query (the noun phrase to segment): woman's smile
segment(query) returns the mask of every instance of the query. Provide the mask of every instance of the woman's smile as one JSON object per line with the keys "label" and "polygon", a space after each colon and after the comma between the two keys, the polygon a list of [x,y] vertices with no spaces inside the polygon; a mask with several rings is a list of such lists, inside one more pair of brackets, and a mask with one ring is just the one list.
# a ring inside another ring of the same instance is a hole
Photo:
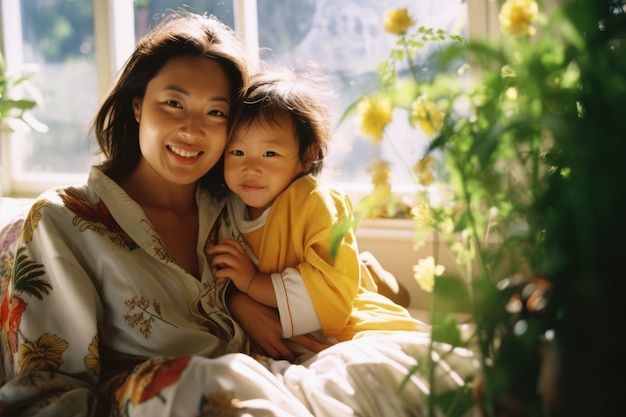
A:
{"label": "woman's smile", "polygon": [[184,158],[194,158],[198,156],[204,152],[201,151],[197,151],[185,150],[181,148],[176,147],[172,145],[167,145],[168,150],[173,153]]}

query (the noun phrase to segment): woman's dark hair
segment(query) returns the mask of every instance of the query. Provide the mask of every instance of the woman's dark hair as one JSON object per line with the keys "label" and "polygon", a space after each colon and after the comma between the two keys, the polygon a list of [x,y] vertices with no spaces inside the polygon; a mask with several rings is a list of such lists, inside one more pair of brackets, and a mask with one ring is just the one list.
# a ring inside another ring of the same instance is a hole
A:
{"label": "woman's dark hair", "polygon": [[[135,98],[143,98],[148,83],[171,58],[183,56],[203,57],[214,60],[221,66],[230,81],[231,87],[231,100],[235,102],[248,80],[248,71],[245,50],[233,31],[214,16],[201,15],[185,11],[167,13],[156,27],[139,41],[134,51],[122,70],[116,83],[97,113],[92,127],[102,152],[106,158],[106,173],[112,178],[118,180],[127,177],[136,167],[140,158],[139,135],[139,126],[135,119],[132,105]],[[223,157],[198,183],[218,198],[226,189],[223,177]]]}
{"label": "woman's dark hair", "polygon": [[278,123],[279,116],[286,114],[291,118],[295,130],[294,134],[299,143],[299,158],[308,173],[318,177],[323,167],[323,160],[327,152],[332,133],[329,110],[325,100],[331,93],[325,78],[321,74],[313,72],[305,73],[296,73],[287,69],[270,68],[252,76],[243,98],[237,104],[232,119],[231,137],[235,129],[248,126],[253,122],[270,123]]}

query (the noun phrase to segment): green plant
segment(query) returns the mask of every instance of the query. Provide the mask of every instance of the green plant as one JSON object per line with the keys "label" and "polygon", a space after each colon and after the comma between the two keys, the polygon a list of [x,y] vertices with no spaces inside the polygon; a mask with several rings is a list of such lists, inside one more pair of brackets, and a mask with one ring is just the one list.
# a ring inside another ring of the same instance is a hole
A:
{"label": "green plant", "polygon": [[[39,93],[28,83],[29,75],[12,75],[7,73],[4,57],[0,52],[0,123],[11,130],[33,129],[37,131],[46,131],[46,126],[37,120],[29,113],[41,100]],[[14,92],[20,88],[24,89],[34,98],[18,98]]]}
{"label": "green plant", "polygon": [[[0,142],[5,139],[5,136],[15,131],[26,131],[33,130],[41,132],[47,132],[47,126],[36,119],[30,112],[41,100],[39,93],[28,82],[29,76],[14,76],[7,73],[5,60],[3,54],[0,52]],[[34,99],[18,97],[16,93],[20,88],[28,91]],[[0,146],[0,196],[2,193],[2,157],[1,151],[4,147]]]}
{"label": "green plant", "polygon": [[[566,411],[566,415],[591,415],[618,402],[617,379],[599,371],[599,366],[579,366],[586,359],[584,349],[598,354],[591,362],[610,368],[603,351],[620,354],[606,346],[616,324],[606,307],[618,308],[624,283],[621,262],[625,254],[621,242],[626,231],[620,218],[626,206],[626,191],[613,183],[624,176],[626,144],[619,115],[620,99],[626,96],[626,65],[624,55],[624,0],[566,0],[550,14],[540,13],[540,3],[529,0],[499,0],[502,37],[469,41],[424,27],[408,32],[415,23],[404,8],[389,13],[397,18],[389,31],[399,38],[387,61],[378,66],[381,87],[350,107],[344,117],[360,112],[362,132],[376,142],[383,140],[393,107],[405,110],[411,124],[433,139],[413,168],[417,195],[407,208],[416,222],[416,240],[433,235],[433,258],[419,261],[415,268],[417,282],[431,294],[432,342],[474,348],[480,360],[480,406],[486,415],[541,415]],[[583,405],[548,404],[548,395],[538,387],[543,364],[541,350],[552,340],[557,340],[563,378],[548,387],[570,400],[572,393],[587,400]],[[396,206],[388,179],[389,164],[377,162],[373,171],[374,192],[359,206],[362,216],[385,215]],[[442,69],[433,79],[420,79],[413,60],[417,50],[429,42],[445,42],[437,56]],[[467,305],[476,331],[468,341],[461,338],[454,317],[439,311],[441,300]],[[450,409],[450,394],[437,392],[433,369],[438,365],[431,359],[428,366],[413,370],[428,375],[433,395],[428,403],[431,416],[437,406],[448,415],[461,415],[464,409]],[[438,264],[438,241],[442,240],[456,255],[462,277],[448,276]],[[602,380],[602,390],[577,386],[575,366]],[[590,336],[605,343],[601,351],[585,338]],[[474,381],[468,380],[459,394],[467,396]],[[516,398],[516,409],[506,408],[507,399]],[[449,285],[459,279],[464,285]],[[583,330],[576,323],[586,323]]]}

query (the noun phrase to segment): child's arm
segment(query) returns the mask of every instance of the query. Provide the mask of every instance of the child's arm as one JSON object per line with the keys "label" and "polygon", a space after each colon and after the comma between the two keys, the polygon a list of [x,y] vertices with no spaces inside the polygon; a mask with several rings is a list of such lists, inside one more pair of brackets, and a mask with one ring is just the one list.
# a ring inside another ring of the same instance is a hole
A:
{"label": "child's arm", "polygon": [[277,301],[270,275],[258,272],[242,246],[239,242],[233,239],[225,239],[218,244],[211,247],[206,251],[212,265],[218,269],[215,275],[216,280],[222,280],[230,278],[238,289],[258,302],[271,307],[277,307]]}

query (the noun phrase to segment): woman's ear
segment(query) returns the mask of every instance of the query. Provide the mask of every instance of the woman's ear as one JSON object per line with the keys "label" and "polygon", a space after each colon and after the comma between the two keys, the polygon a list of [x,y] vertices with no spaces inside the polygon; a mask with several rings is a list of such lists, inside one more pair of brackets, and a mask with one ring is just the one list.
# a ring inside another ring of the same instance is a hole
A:
{"label": "woman's ear", "polygon": [[142,99],[140,98],[134,98],[132,102],[133,111],[135,119],[139,124],[141,117],[141,111]]}

